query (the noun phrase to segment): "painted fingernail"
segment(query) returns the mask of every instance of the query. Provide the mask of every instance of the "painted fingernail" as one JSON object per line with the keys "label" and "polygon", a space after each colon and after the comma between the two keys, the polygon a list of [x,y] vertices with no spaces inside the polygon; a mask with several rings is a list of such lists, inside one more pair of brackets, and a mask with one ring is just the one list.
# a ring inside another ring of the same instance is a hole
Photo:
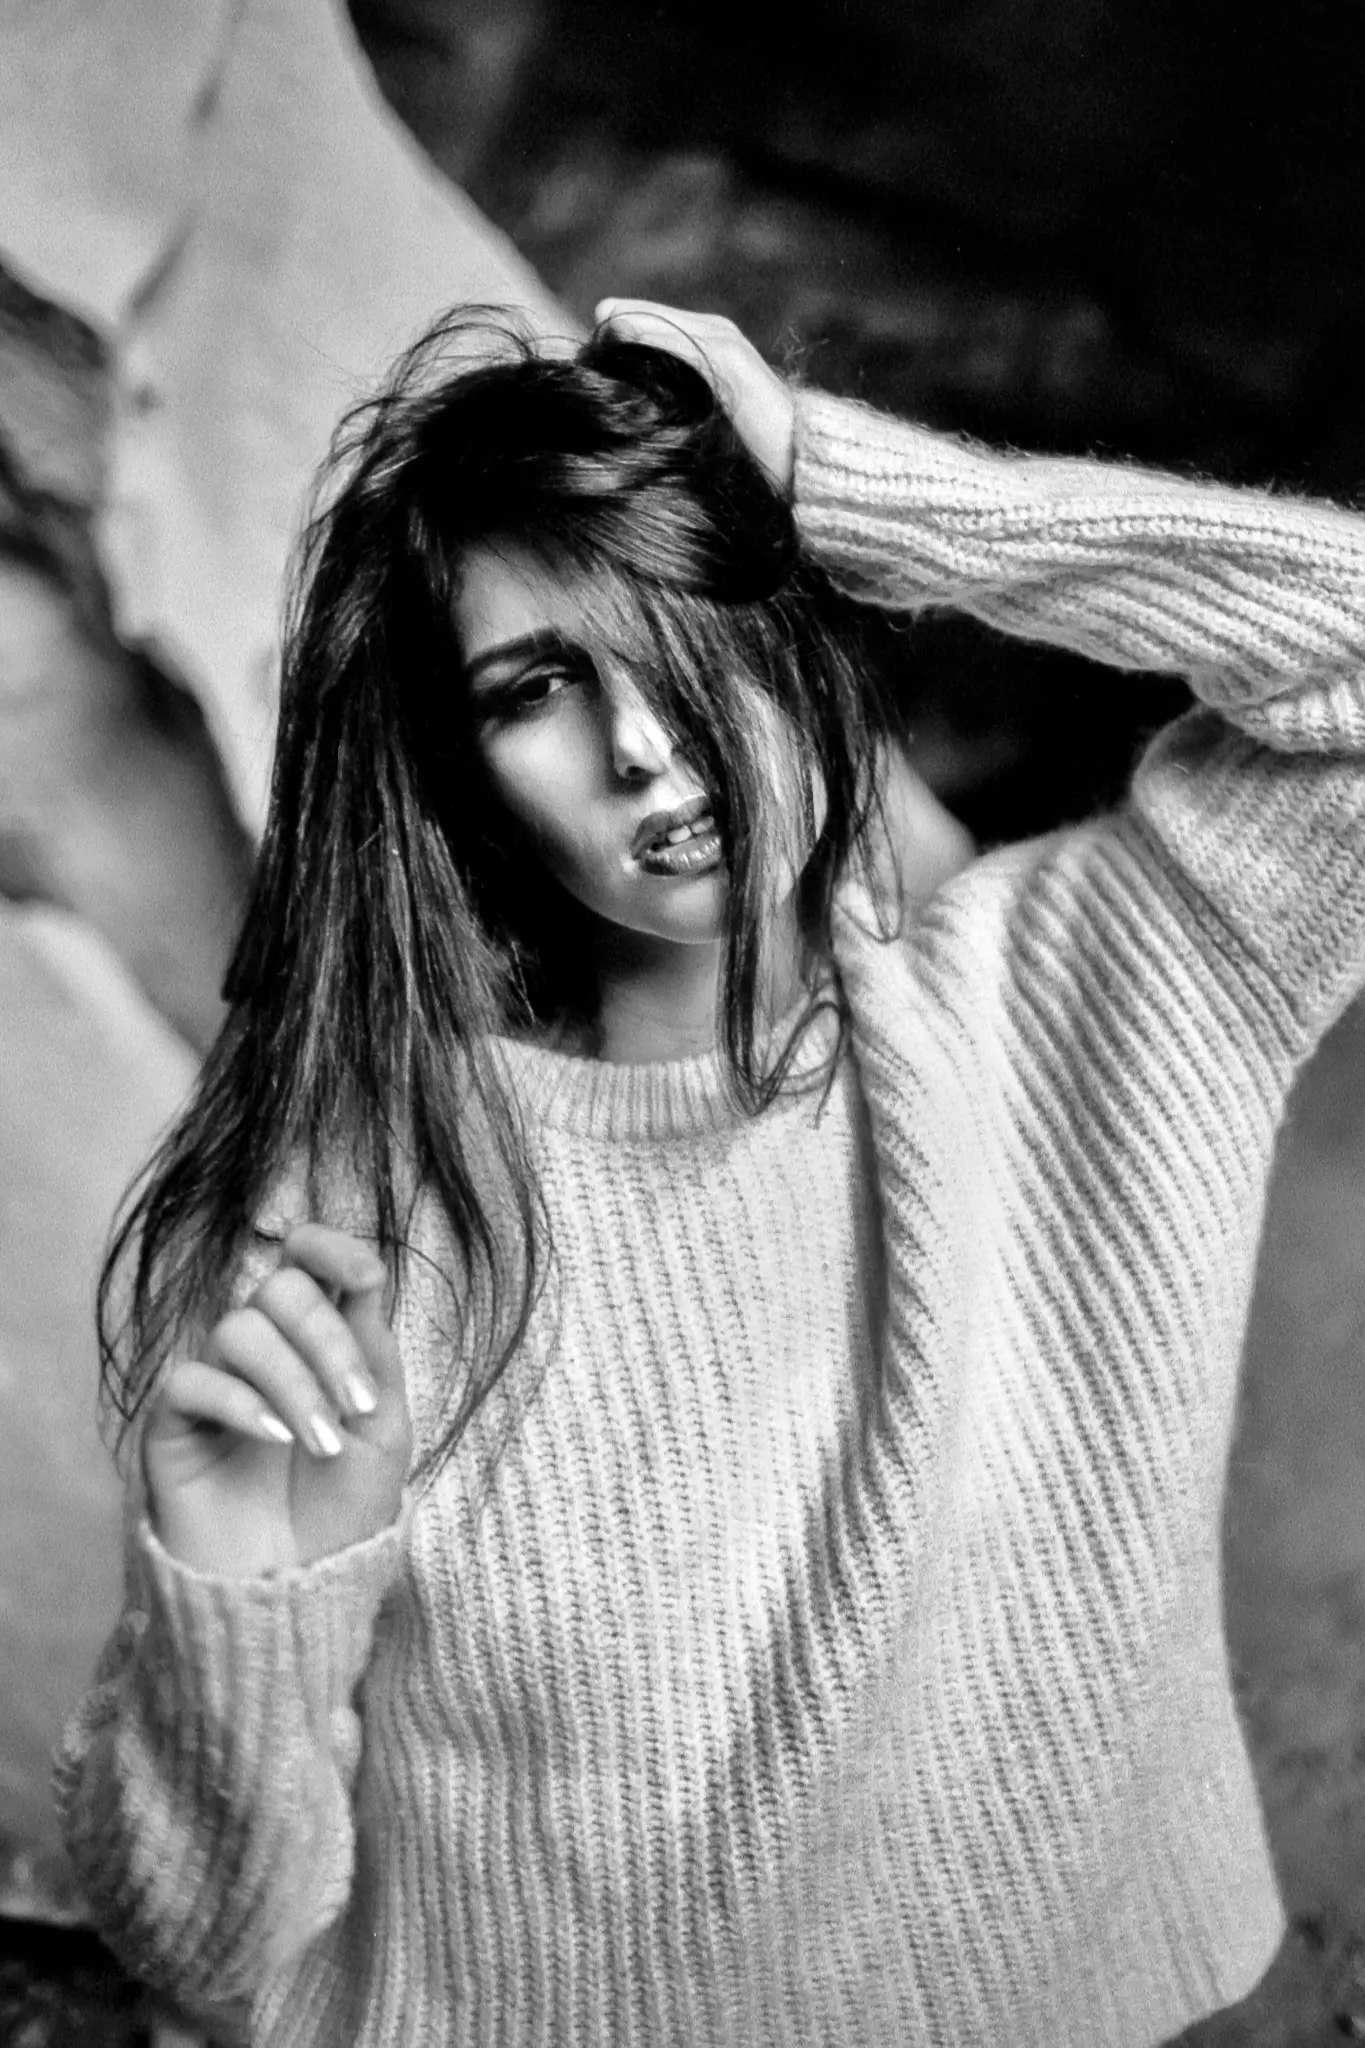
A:
{"label": "painted fingernail", "polygon": [[357,1373],[351,1373],[346,1376],[345,1387],[351,1405],[358,1413],[366,1415],[373,1413],[378,1404],[376,1393],[367,1380]]}
{"label": "painted fingernail", "polygon": [[341,1438],[328,1420],[318,1414],[310,1419],[309,1430],[314,1446],[321,1455],[331,1458],[340,1454],[343,1447]]}
{"label": "painted fingernail", "polygon": [[283,1421],[269,1411],[263,1411],[256,1417],[256,1426],[263,1435],[281,1444],[292,1444],[295,1440],[293,1433]]}

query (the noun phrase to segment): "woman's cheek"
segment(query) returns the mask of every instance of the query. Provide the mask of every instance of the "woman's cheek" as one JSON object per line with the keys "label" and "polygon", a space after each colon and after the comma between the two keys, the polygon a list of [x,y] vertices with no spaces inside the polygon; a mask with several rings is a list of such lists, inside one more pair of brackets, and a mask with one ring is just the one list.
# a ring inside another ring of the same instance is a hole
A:
{"label": "woman's cheek", "polygon": [[553,745],[549,721],[542,721],[539,726],[513,727],[498,736],[485,748],[492,784],[510,815],[539,838],[573,807],[571,750]]}
{"label": "woman's cheek", "polygon": [[545,736],[512,732],[485,749],[491,785],[532,856],[553,877],[572,889],[584,866],[583,828],[591,800],[575,770],[574,750],[567,734],[555,744],[547,744]]}

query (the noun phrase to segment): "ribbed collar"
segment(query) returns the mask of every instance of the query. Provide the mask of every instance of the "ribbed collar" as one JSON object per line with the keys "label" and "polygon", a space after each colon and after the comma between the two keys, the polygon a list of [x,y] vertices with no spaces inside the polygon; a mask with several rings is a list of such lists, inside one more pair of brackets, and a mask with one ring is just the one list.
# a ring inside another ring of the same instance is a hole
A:
{"label": "ribbed collar", "polygon": [[[634,1064],[616,1064],[549,1050],[504,1037],[493,1042],[511,1094],[530,1129],[540,1125],[603,1141],[648,1141],[722,1131],[744,1122],[743,1112],[727,1097],[723,1057],[714,1050],[674,1060]],[[821,1007],[801,1036],[782,1094],[801,1095],[824,1083],[839,1038],[838,1016],[832,1001]],[[804,999],[773,1027],[767,1051],[783,1045],[809,999]]]}

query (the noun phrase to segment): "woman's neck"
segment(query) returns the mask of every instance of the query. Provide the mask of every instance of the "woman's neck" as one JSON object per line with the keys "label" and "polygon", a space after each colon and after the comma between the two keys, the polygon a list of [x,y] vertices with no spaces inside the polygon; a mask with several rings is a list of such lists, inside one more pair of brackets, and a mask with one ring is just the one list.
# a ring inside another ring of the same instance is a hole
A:
{"label": "woman's neck", "polygon": [[[597,952],[598,1000],[596,1021],[582,1048],[600,1060],[618,1065],[683,1059],[711,1049],[716,1041],[717,1002],[724,957],[724,940],[689,945],[665,943],[615,927],[601,932]],[[769,930],[761,977],[760,1010],[770,1021],[784,1014],[796,1000],[802,984],[804,949],[793,905],[788,905]]]}

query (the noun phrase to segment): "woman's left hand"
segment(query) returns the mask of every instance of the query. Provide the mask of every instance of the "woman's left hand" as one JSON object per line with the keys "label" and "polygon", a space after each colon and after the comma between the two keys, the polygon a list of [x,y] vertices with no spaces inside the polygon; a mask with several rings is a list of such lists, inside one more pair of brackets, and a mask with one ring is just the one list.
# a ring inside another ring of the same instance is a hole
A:
{"label": "woman's left hand", "polygon": [[597,321],[620,339],[666,349],[695,365],[711,384],[743,442],[783,495],[789,498],[793,482],[795,406],[791,390],[728,317],[682,310],[649,301],[624,298],[606,298],[595,309]]}

